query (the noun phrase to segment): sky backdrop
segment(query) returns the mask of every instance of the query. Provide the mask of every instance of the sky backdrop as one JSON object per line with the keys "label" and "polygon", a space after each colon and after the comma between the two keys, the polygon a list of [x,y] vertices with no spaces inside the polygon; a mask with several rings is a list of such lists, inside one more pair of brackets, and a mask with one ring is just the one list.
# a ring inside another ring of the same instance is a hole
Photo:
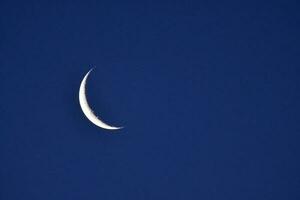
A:
{"label": "sky backdrop", "polygon": [[[15,1],[1,0],[0,5],[0,172],[0,200],[30,199],[35,200],[94,200],[134,200],[163,200],[170,199],[177,200],[222,199],[235,200],[300,199],[300,113],[299,46],[300,25],[299,1],[262,1],[156,1]],[[78,100],[79,85],[83,77],[93,66],[87,85],[87,94],[89,102],[96,114],[109,124],[126,128],[113,132],[98,128],[88,121],[81,111]]]}

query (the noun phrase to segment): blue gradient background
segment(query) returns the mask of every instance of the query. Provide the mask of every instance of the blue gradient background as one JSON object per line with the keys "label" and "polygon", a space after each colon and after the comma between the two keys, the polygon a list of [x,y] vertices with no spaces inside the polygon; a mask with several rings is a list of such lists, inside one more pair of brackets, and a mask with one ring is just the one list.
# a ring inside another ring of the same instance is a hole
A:
{"label": "blue gradient background", "polygon": [[[297,1],[248,2],[232,1],[228,2],[174,1],[122,1],[118,2],[90,1],[12,1],[2,0],[0,4],[0,146],[0,200],[28,199],[33,200],[134,199],[198,199],[228,199],[233,200],[300,199],[300,127],[299,84],[300,7]],[[125,126],[123,130],[112,133],[96,127],[85,118],[79,106],[78,93],[80,82],[87,71],[93,66],[97,66],[88,79],[88,99],[95,112],[110,124]]]}

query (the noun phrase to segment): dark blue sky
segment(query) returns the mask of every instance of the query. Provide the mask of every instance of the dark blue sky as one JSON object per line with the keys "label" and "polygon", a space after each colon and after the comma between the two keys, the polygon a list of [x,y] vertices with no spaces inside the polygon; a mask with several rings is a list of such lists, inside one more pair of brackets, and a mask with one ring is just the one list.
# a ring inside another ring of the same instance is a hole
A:
{"label": "dark blue sky", "polygon": [[[300,199],[300,146],[299,84],[300,7],[296,1],[248,2],[233,1],[229,2],[171,1],[166,2],[140,1],[105,2],[97,1],[48,1],[12,1],[2,0],[0,4],[0,82],[1,95],[0,106],[0,190],[1,200],[38,199],[48,200],[123,199],[183,199],[195,200],[204,199],[247,199],[252,200],[281,199]],[[84,116],[79,106],[78,93],[80,83],[87,70],[96,65],[88,80],[88,99],[95,112],[108,123],[126,128],[112,134],[91,124]]]}

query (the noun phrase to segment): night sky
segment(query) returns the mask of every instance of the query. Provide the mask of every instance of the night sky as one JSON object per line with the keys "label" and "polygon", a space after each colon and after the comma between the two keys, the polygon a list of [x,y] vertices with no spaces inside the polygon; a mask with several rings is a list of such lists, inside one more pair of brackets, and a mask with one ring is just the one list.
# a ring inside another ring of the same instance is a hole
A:
{"label": "night sky", "polygon": [[[246,2],[236,1],[146,1],[16,1],[0,0],[0,198],[4,200],[128,200],[198,200],[202,199],[229,200],[300,200],[300,92],[300,4],[295,1]],[[84,76],[94,66],[87,83],[87,96],[90,104],[96,114],[109,124],[126,128],[116,131],[104,130],[92,124],[84,115],[79,105],[78,94],[80,83]]]}

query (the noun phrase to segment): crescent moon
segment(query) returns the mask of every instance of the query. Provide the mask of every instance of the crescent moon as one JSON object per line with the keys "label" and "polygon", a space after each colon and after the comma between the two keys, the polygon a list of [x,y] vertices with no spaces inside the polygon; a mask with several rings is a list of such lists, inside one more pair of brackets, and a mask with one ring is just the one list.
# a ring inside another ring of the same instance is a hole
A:
{"label": "crescent moon", "polygon": [[119,127],[111,126],[107,124],[101,120],[96,116],[91,108],[88,103],[86,96],[86,85],[87,79],[90,73],[93,69],[91,69],[84,77],[81,83],[79,91],[79,100],[80,106],[82,110],[85,115],[89,120],[90,121],[97,126],[104,129],[113,130],[121,129],[123,127]]}

